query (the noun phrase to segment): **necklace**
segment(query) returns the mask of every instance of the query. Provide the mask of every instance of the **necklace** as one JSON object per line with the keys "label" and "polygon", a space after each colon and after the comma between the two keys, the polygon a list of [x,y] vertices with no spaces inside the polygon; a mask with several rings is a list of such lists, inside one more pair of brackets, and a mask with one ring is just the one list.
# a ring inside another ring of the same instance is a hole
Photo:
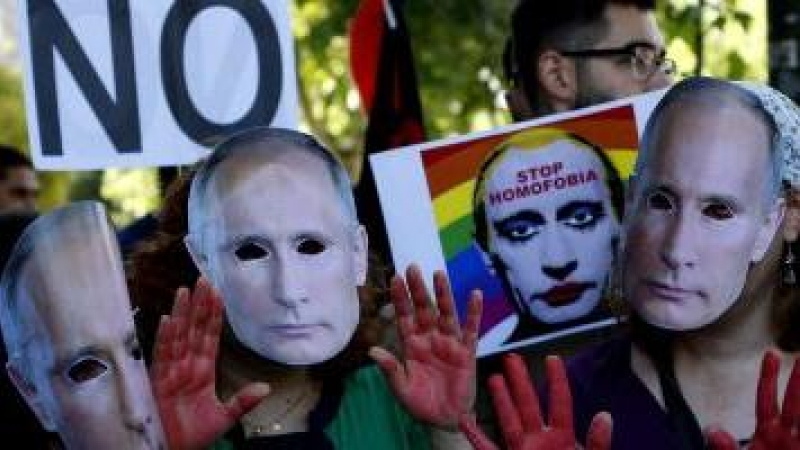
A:
{"label": "necklace", "polygon": [[[292,398],[285,399],[285,407],[276,414],[265,416],[266,411],[258,407],[242,418],[242,423],[246,436],[260,436],[270,434],[278,434],[284,431],[284,421],[288,416],[302,405],[304,405],[315,389],[307,388],[301,391],[300,394]],[[266,403],[261,404],[266,406]]]}

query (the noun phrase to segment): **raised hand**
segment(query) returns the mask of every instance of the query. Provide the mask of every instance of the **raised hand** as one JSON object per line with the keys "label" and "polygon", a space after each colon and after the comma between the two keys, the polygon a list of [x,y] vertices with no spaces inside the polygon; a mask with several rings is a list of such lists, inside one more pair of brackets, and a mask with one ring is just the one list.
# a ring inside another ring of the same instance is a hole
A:
{"label": "raised hand", "polygon": [[394,306],[402,361],[384,349],[375,347],[370,350],[370,354],[380,367],[396,397],[416,419],[442,429],[455,430],[460,416],[471,410],[475,394],[475,352],[482,306],[481,292],[472,292],[463,331],[459,325],[453,298],[445,274],[440,271],[434,272],[433,282],[438,312],[434,309],[426,289],[420,269],[413,264],[406,272],[407,286],[402,277],[394,276],[391,285],[391,295]]}
{"label": "raised hand", "polygon": [[[774,350],[768,350],[764,357],[757,392],[756,419],[756,429],[749,450],[800,450],[800,360],[796,360],[784,395],[783,407],[779,411],[778,400],[778,378],[780,367],[780,355]],[[733,450],[738,449],[738,444],[728,433],[720,429],[707,432],[710,449],[715,450]]]}
{"label": "raised hand", "polygon": [[[539,401],[522,357],[512,353],[504,358],[505,377],[499,374],[491,376],[489,380],[489,387],[495,409],[505,443],[510,450],[573,450],[578,448],[574,433],[572,411],[572,400],[564,366],[559,357],[548,357],[546,361],[546,371],[549,382],[550,416],[549,425],[544,422],[539,405]],[[610,448],[612,428],[611,417],[606,413],[599,413],[594,417],[587,435],[587,450],[606,450]],[[463,416],[459,425],[476,450],[497,450],[497,446],[484,435],[471,416]]]}
{"label": "raised hand", "polygon": [[165,433],[171,450],[185,450],[204,449],[235,424],[238,419],[257,405],[269,393],[269,387],[263,383],[254,383],[245,387],[226,403],[221,403],[216,394],[216,363],[220,333],[222,326],[222,304],[218,295],[205,279],[198,280],[193,294],[185,287],[178,289],[171,316],[162,316],[157,333],[151,376],[153,389]]}

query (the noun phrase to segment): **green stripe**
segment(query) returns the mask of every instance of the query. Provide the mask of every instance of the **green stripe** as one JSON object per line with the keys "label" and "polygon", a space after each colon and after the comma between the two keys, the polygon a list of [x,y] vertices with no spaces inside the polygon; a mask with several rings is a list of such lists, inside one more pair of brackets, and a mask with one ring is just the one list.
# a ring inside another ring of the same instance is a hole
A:
{"label": "green stripe", "polygon": [[450,260],[452,257],[471,245],[473,241],[473,237],[474,229],[471,215],[466,215],[452,223],[447,227],[440,230],[439,235],[441,240],[443,253],[445,260]]}

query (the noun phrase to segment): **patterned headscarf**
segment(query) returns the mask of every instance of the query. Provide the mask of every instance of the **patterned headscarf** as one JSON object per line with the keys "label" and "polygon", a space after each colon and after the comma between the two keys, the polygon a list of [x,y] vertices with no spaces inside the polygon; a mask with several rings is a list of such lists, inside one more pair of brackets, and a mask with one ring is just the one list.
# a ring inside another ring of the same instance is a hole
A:
{"label": "patterned headscarf", "polygon": [[755,95],[759,100],[764,110],[772,117],[777,129],[777,140],[778,150],[782,153],[783,164],[781,169],[782,179],[790,184],[792,188],[800,189],[800,109],[797,104],[780,92],[764,84],[752,82],[738,82],[737,84]]}

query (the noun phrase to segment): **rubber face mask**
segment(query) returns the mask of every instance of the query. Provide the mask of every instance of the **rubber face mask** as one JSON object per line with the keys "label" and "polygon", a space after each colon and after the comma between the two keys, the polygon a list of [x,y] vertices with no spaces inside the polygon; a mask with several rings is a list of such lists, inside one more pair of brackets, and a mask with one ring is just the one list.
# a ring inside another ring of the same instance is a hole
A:
{"label": "rubber face mask", "polygon": [[488,233],[488,250],[494,260],[502,266],[498,274],[506,277],[518,311],[544,323],[554,324],[580,318],[592,312],[599,303],[613,258],[614,247],[619,231],[619,224],[612,206],[606,182],[606,170],[600,158],[589,148],[567,139],[561,139],[540,148],[526,149],[510,148],[500,156],[486,175],[484,201]]}
{"label": "rubber face mask", "polygon": [[769,157],[770,136],[768,130],[748,108],[728,103],[691,104],[686,100],[670,106],[659,118],[659,127],[653,140],[652,154],[637,180],[627,221],[623,260],[625,297],[643,320],[656,327],[679,331],[695,330],[714,323],[738,301],[753,263],[762,259],[782,219],[782,202],[768,203],[771,168]]}
{"label": "rubber face mask", "polygon": [[2,329],[10,354],[10,364],[32,389],[21,391],[46,428],[59,434],[68,449],[165,449],[166,445],[142,353],[136,337],[131,306],[116,237],[101,204],[94,202],[77,202],[39,217],[26,230],[16,245],[2,278]]}
{"label": "rubber face mask", "polygon": [[266,158],[239,155],[217,167],[200,208],[205,210],[189,217],[205,221],[198,248],[203,255],[205,271],[222,295],[228,320],[237,339],[251,350],[270,360],[289,365],[307,366],[323,362],[337,355],[351,340],[359,321],[359,304],[357,286],[365,282],[366,240],[363,230],[346,211],[333,183],[326,164],[316,156],[300,150]]}

